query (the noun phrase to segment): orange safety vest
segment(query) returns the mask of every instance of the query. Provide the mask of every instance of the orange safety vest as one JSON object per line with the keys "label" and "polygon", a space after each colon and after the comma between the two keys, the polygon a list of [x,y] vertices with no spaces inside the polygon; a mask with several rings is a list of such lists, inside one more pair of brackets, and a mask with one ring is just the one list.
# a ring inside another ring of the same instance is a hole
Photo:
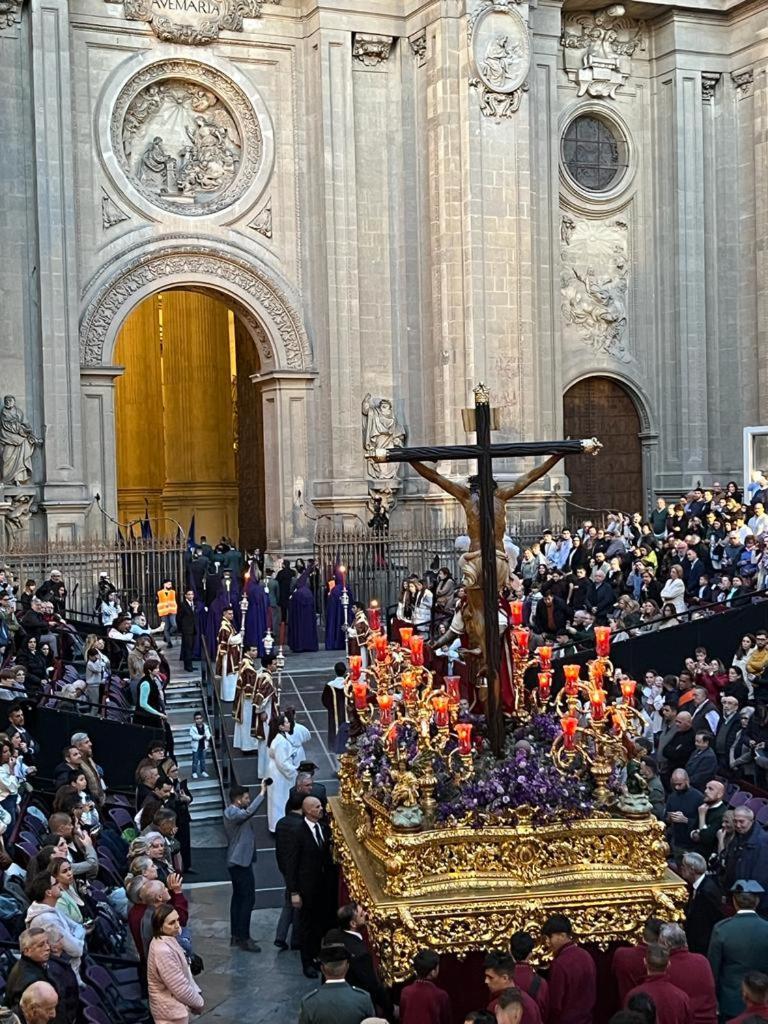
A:
{"label": "orange safety vest", "polygon": [[160,618],[177,614],[177,605],[175,591],[162,589],[157,592],[157,613]]}

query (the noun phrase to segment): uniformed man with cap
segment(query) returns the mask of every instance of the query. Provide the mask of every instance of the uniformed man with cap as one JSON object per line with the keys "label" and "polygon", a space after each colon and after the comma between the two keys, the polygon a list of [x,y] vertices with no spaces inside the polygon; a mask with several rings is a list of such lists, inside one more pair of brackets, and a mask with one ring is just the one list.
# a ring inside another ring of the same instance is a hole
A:
{"label": "uniformed man with cap", "polygon": [[321,947],[319,959],[325,984],[304,997],[300,1007],[299,1024],[359,1024],[367,1018],[373,1017],[375,1013],[370,995],[365,991],[350,985],[345,980],[349,965],[349,953],[343,945],[334,944]]}
{"label": "uniformed man with cap", "polygon": [[729,1020],[744,1012],[745,1008],[741,987],[742,980],[748,971],[763,971],[768,963],[768,922],[759,916],[756,909],[765,890],[756,880],[738,879],[731,888],[732,899],[736,911],[735,915],[717,923],[713,929],[708,956],[715,980],[719,1010],[722,1019]]}

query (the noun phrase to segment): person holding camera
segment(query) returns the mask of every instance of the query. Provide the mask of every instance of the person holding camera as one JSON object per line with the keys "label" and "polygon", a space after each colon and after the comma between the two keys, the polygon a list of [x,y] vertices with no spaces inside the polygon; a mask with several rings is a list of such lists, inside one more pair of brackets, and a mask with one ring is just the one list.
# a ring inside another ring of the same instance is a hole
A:
{"label": "person holding camera", "polygon": [[258,795],[252,800],[247,787],[236,785],[231,788],[229,795],[230,802],[224,812],[223,823],[228,842],[227,857],[227,867],[232,883],[232,892],[230,906],[230,944],[243,950],[256,953],[262,950],[250,937],[250,921],[255,902],[255,881],[252,867],[256,859],[256,812],[263,801],[267,787],[273,780],[264,778]]}

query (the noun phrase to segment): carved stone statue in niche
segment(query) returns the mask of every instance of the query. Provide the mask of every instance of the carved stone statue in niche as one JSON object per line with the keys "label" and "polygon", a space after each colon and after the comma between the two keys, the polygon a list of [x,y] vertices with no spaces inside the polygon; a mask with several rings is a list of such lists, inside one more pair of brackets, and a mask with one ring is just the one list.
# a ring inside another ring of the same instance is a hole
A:
{"label": "carved stone statue in niche", "polygon": [[25,539],[32,514],[38,510],[32,494],[21,494],[12,496],[6,501],[0,503],[0,514],[3,520],[3,538],[6,551],[11,551],[17,548]]}
{"label": "carved stone statue in niche", "polygon": [[0,412],[0,445],[2,445],[2,482],[11,485],[21,485],[29,482],[32,474],[31,461],[34,449],[43,445],[43,441],[35,436],[30,425],[26,423],[13,395],[6,395],[3,400],[3,406]]}
{"label": "carved stone statue in niche", "polygon": [[565,340],[585,343],[595,351],[607,354],[622,362],[628,362],[632,358],[627,345],[627,302],[628,284],[627,225],[623,220],[611,223],[578,221],[565,216],[561,224],[562,290],[561,312],[565,323]]}
{"label": "carved stone statue in niche", "polygon": [[561,43],[564,50],[565,69],[570,80],[578,83],[578,96],[587,95],[597,98],[615,98],[617,90],[625,84],[631,73],[631,58],[642,43],[642,29],[640,23],[627,16],[623,4],[614,4],[601,10],[564,15]]}
{"label": "carved stone statue in niche", "polygon": [[[364,398],[362,404],[363,430],[363,448],[366,455],[378,449],[403,446],[407,438],[407,428],[399,422],[394,412],[391,400],[380,396],[373,396],[369,393]],[[395,489],[400,464],[377,463],[372,460],[367,460],[368,473],[370,478],[385,485],[383,489]]]}
{"label": "carved stone statue in niche", "polygon": [[171,79],[149,85],[136,96],[128,107],[123,124],[122,141],[129,174],[137,180],[149,194],[173,200],[181,207],[192,204],[203,205],[220,195],[235,178],[241,162],[241,141],[234,118],[215,94],[193,82]]}

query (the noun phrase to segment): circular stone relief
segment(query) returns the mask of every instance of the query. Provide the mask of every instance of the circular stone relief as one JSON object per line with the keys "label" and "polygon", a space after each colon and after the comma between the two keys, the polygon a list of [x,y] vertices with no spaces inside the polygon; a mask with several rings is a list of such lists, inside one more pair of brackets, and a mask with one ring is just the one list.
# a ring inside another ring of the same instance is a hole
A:
{"label": "circular stone relief", "polygon": [[127,83],[118,96],[111,121],[112,148],[126,176],[134,187],[153,204],[167,211],[183,215],[196,216],[214,213],[234,203],[255,178],[263,157],[263,137],[258,119],[251,105],[238,86],[215,69],[190,61],[164,61],[143,69]]}

